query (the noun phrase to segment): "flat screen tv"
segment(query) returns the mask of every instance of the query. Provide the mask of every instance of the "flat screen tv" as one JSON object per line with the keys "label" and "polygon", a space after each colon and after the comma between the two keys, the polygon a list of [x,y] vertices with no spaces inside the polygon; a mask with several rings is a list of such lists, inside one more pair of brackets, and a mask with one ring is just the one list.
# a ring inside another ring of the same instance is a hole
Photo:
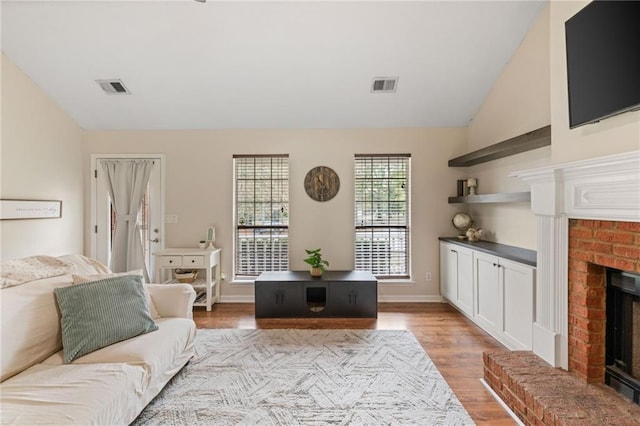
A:
{"label": "flat screen tv", "polygon": [[640,109],[640,1],[596,1],[590,3],[565,22],[570,129],[602,119],[631,110]]}

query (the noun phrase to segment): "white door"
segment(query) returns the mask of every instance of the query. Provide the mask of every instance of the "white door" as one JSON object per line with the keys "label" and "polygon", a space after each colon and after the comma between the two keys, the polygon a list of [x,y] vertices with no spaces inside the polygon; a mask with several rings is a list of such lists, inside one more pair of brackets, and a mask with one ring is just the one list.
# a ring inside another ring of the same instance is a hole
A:
{"label": "white door", "polygon": [[114,218],[112,214],[111,200],[108,193],[101,161],[109,159],[152,159],[154,163],[147,188],[139,215],[142,231],[142,237],[146,266],[152,281],[156,270],[153,253],[164,248],[164,203],[163,198],[164,190],[163,186],[164,180],[164,155],[135,156],[129,155],[92,155],[92,230],[91,256],[108,265],[111,257],[111,241]]}

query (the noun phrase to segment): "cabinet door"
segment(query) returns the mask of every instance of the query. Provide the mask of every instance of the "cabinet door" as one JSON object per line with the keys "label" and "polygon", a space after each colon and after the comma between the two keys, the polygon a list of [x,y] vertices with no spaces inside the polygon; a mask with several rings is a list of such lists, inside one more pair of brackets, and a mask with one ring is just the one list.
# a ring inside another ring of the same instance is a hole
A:
{"label": "cabinet door", "polygon": [[375,282],[354,282],[350,283],[334,282],[330,282],[330,315],[336,317],[377,317],[377,287]]}
{"label": "cabinet door", "polygon": [[477,251],[474,256],[475,272],[475,283],[477,299],[476,312],[475,319],[485,330],[493,334],[500,331],[502,327],[501,321],[503,304],[500,280],[499,265],[497,258]]}
{"label": "cabinet door", "polygon": [[461,310],[468,315],[473,316],[473,303],[474,299],[473,292],[473,251],[465,248],[459,248],[457,252],[457,304],[460,310]]}
{"label": "cabinet door", "polygon": [[455,303],[457,299],[457,253],[455,248],[451,245],[444,243],[440,243],[440,287],[441,295],[449,301]]}
{"label": "cabinet door", "polygon": [[503,332],[506,338],[513,341],[510,346],[518,349],[529,350],[532,348],[532,338],[534,295],[534,288],[535,276],[534,269],[525,265],[509,261],[504,259],[500,259],[500,267],[503,283],[504,303]]}
{"label": "cabinet door", "polygon": [[277,301],[278,316],[287,317],[296,317],[301,315],[301,310],[303,301],[302,292],[302,283],[296,282],[289,282],[285,283],[281,283],[279,290],[279,297]]}
{"label": "cabinet door", "polygon": [[301,298],[301,290],[300,283],[259,282],[255,283],[255,317],[260,318],[290,317],[300,316]]}
{"label": "cabinet door", "polygon": [[256,318],[274,317],[278,316],[280,295],[280,283],[276,282],[261,282],[255,281],[255,314]]}

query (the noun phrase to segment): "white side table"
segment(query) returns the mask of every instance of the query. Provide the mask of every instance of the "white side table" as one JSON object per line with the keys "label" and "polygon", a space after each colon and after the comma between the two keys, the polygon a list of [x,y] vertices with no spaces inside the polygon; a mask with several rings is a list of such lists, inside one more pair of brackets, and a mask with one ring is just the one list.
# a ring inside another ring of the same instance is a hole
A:
{"label": "white side table", "polygon": [[167,248],[167,249],[153,253],[156,258],[156,280],[163,281],[163,271],[169,270],[172,275],[171,279],[165,280],[164,283],[178,283],[179,281],[173,277],[173,271],[176,269],[196,269],[204,271],[204,278],[200,272],[199,277],[191,284],[197,292],[196,300],[193,306],[205,306],[207,311],[211,311],[212,304],[220,302],[220,288],[221,284],[220,273],[220,257],[221,249],[204,249],[178,248]]}

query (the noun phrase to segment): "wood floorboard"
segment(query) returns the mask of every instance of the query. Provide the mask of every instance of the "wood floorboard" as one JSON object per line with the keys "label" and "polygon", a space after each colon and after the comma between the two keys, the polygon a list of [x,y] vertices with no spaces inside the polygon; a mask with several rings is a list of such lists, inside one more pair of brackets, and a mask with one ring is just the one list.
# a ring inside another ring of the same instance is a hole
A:
{"label": "wood floorboard", "polygon": [[202,308],[194,308],[194,320],[199,328],[223,328],[262,329],[285,328],[320,329],[376,329],[409,330],[414,334],[465,408],[478,425],[514,425],[515,423],[484,387],[480,381],[483,375],[482,352],[489,350],[503,348],[499,343],[448,304],[432,303],[379,303],[378,319],[335,319],[331,318],[317,319],[254,319],[254,304],[216,304],[209,313]]}

